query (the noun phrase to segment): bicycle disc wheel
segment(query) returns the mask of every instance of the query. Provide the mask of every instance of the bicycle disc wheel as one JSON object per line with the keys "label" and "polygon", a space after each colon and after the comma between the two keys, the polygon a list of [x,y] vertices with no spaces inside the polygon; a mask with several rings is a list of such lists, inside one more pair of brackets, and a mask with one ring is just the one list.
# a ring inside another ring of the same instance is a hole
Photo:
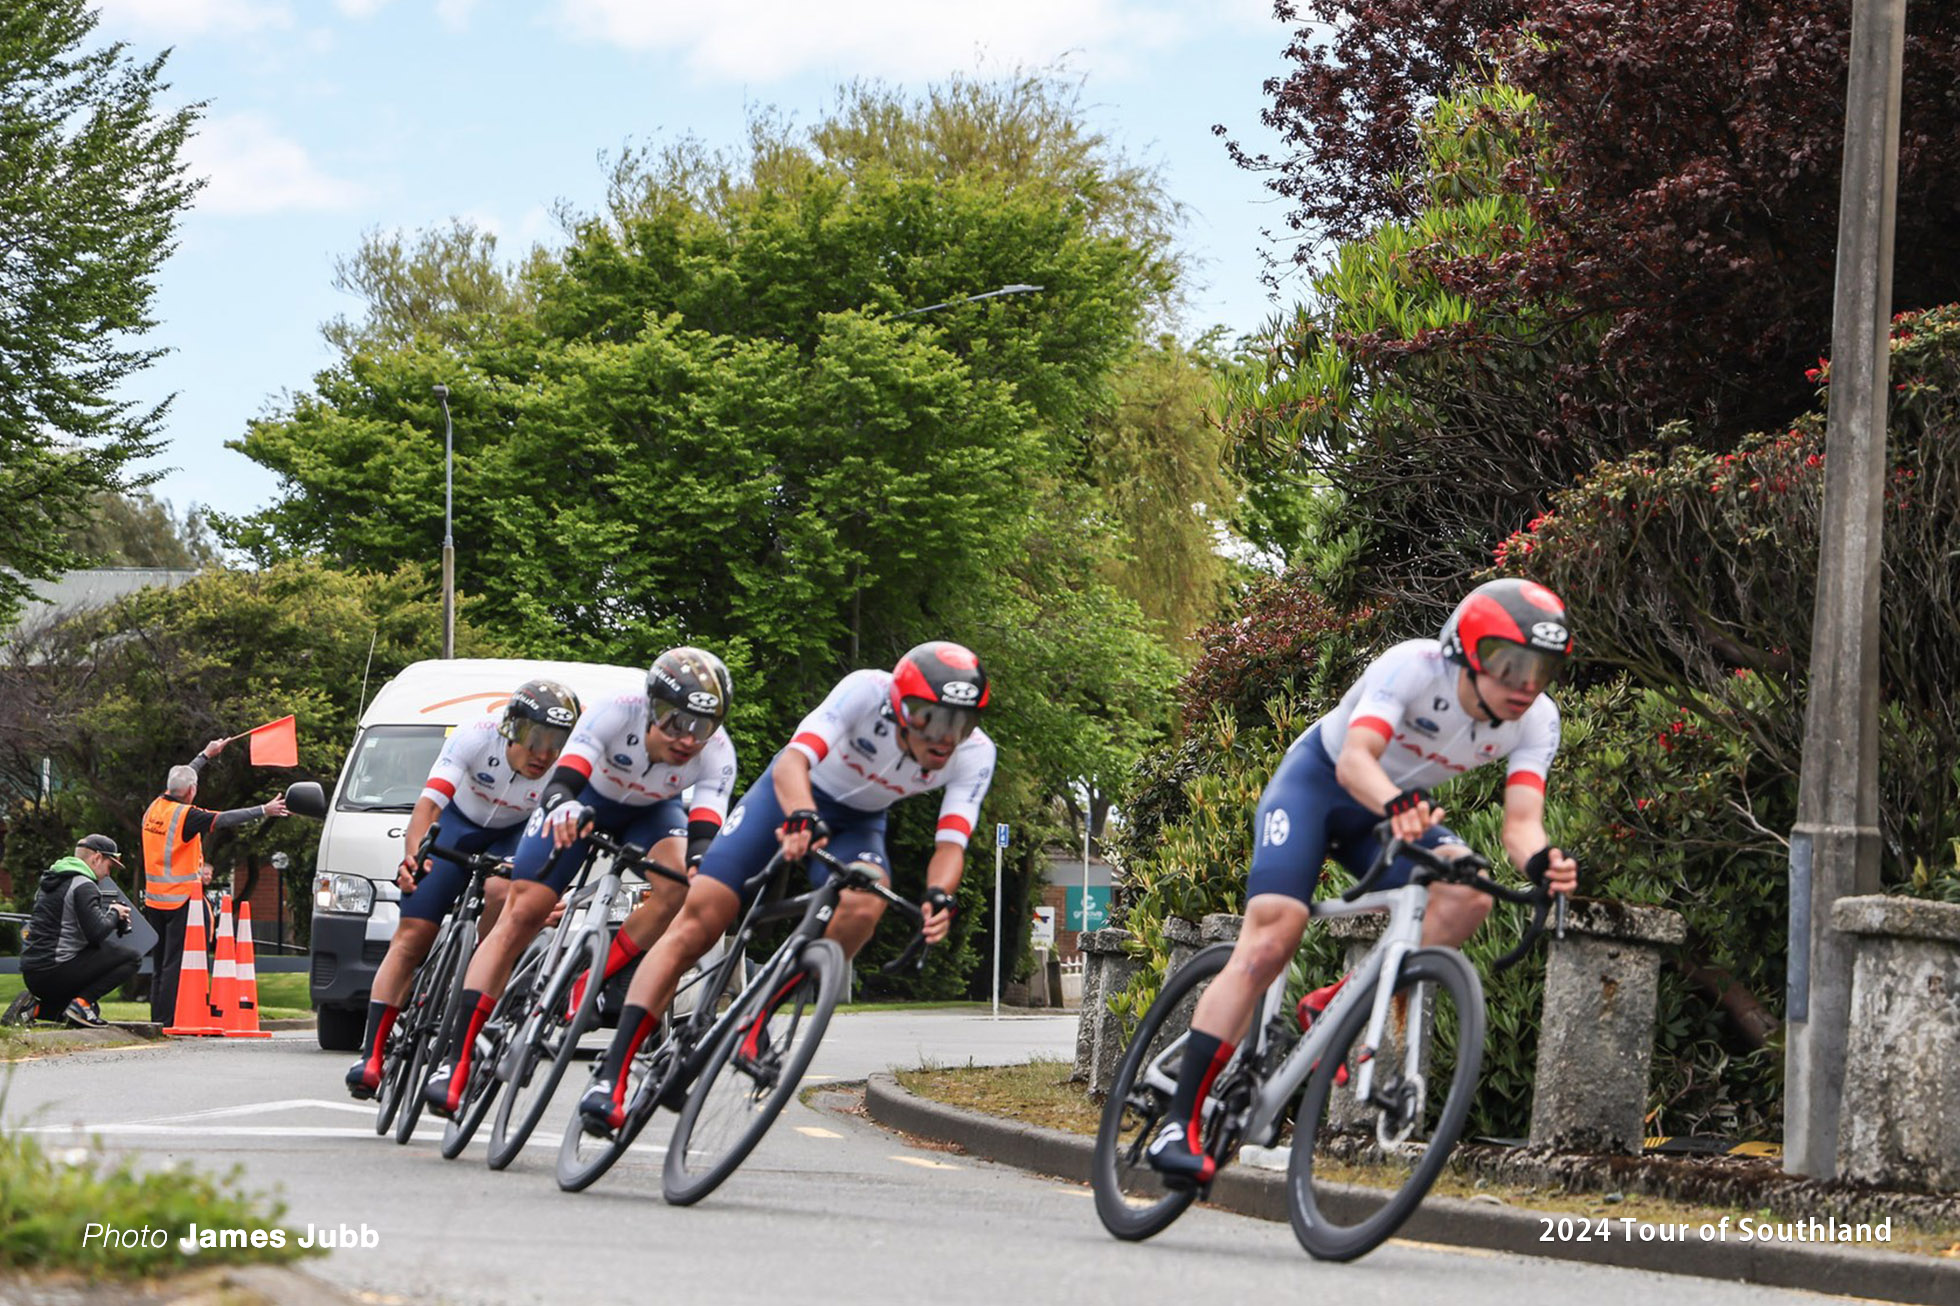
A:
{"label": "bicycle disc wheel", "polygon": [[490,1111],[501,1085],[496,1071],[512,1032],[510,1027],[529,1006],[539,980],[542,953],[532,953],[523,958],[488,1016],[472,1053],[468,1082],[457,1109],[446,1125],[439,1151],[446,1160],[460,1155]]}
{"label": "bicycle disc wheel", "polygon": [[847,965],[840,947],[829,939],[818,939],[806,945],[790,970],[758,992],[762,1002],[727,1023],[687,1099],[669,1145],[663,1172],[663,1194],[669,1203],[688,1206],[709,1194],[741,1164],[796,1090],[818,1046],[844,987]]}
{"label": "bicycle disc wheel", "polygon": [[[1316,1259],[1346,1261],[1360,1257],[1394,1234],[1421,1201],[1444,1166],[1467,1121],[1481,1066],[1486,1015],[1476,970],[1453,948],[1424,948],[1407,955],[1396,978],[1388,1048],[1379,1049],[1370,1101],[1357,1098],[1366,1034],[1376,986],[1358,994],[1333,1032],[1327,1052],[1310,1073],[1298,1109],[1287,1183],[1289,1216],[1300,1245]],[[1424,1034],[1416,1076],[1410,1077],[1403,1049],[1409,1018],[1418,1012]],[[1354,1171],[1334,1174],[1341,1160],[1396,1185],[1387,1195],[1353,1188]],[[1452,1061],[1446,1090],[1439,1096],[1427,1082],[1430,1070],[1446,1059]]]}
{"label": "bicycle disc wheel", "polygon": [[[672,1051],[667,1039],[668,1024],[664,1021],[653,1037],[657,1045],[635,1091],[628,1097],[623,1125],[609,1138],[586,1133],[580,1113],[573,1111],[562,1140],[556,1168],[556,1181],[563,1192],[580,1192],[601,1177],[629,1149],[657,1110],[657,1093],[668,1075]],[[635,1057],[636,1063],[646,1063],[647,1056]],[[593,1077],[597,1077],[600,1067],[594,1066]]]}
{"label": "bicycle disc wheel", "polygon": [[[573,1059],[581,1035],[596,1023],[600,983],[609,941],[602,933],[591,933],[561,961],[542,999],[534,1004],[520,1028],[515,1045],[504,1054],[507,1085],[498,1102],[489,1143],[488,1164],[493,1171],[505,1168],[525,1146]],[[568,997],[580,976],[590,976],[576,1013],[567,1014]]]}
{"label": "bicycle disc wheel", "polygon": [[[1151,1237],[1173,1223],[1195,1200],[1195,1190],[1168,1188],[1145,1159],[1145,1151],[1168,1112],[1182,1058],[1182,1037],[1199,996],[1229,960],[1233,946],[1223,942],[1198,951],[1169,978],[1142,1020],[1120,1062],[1106,1098],[1092,1158],[1092,1188],[1098,1214],[1109,1233],[1131,1242]],[[1166,1025],[1177,1031],[1167,1038]]]}

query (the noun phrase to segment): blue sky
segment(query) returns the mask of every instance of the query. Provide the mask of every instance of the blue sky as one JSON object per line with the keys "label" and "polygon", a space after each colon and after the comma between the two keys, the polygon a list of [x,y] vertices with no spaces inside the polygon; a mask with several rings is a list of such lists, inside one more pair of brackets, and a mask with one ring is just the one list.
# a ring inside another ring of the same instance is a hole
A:
{"label": "blue sky", "polygon": [[752,0],[708,4],[673,0],[100,0],[96,41],[125,40],[140,58],[171,47],[166,73],[176,102],[209,102],[189,155],[192,171],[208,179],[159,278],[151,343],[172,351],[127,392],[149,402],[175,392],[155,493],[182,511],[194,502],[237,513],[268,502],[275,478],[223,444],[288,392],[304,390],[331,357],[318,328],[335,315],[359,316],[360,302],[332,288],[333,266],[371,229],[414,231],[461,217],[497,234],[504,255],[558,240],[553,203],[594,211],[604,193],[599,154],[627,144],[696,137],[713,146],[739,146],[751,111],[770,106],[805,124],[818,118],[842,83],[865,77],[916,90],[957,71],[986,75],[1058,63],[1080,78],[1092,123],[1133,157],[1160,166],[1169,192],[1189,210],[1182,245],[1197,265],[1186,328],[1254,329],[1275,309],[1260,281],[1262,230],[1283,228],[1285,212],[1253,175],[1232,167],[1210,127],[1223,122],[1242,143],[1265,149],[1272,139],[1258,124],[1264,79],[1281,74],[1288,29],[1271,18],[1271,0],[995,0],[962,9],[912,0]]}

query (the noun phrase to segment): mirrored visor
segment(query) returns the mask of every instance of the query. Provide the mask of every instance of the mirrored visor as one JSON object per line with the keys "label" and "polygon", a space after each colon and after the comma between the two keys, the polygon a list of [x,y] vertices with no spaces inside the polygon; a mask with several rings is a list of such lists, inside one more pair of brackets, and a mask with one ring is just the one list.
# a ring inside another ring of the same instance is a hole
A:
{"label": "mirrored visor", "polygon": [[505,734],[516,744],[531,751],[555,756],[562,752],[569,739],[572,730],[568,727],[555,726],[527,719],[520,719],[512,724]]}
{"label": "mirrored visor", "polygon": [[1530,648],[1491,635],[1478,642],[1477,650],[1482,669],[1508,688],[1521,691],[1543,691],[1557,680],[1565,668],[1566,660],[1561,654]]}
{"label": "mirrored visor", "polygon": [[929,741],[939,743],[951,742],[956,744],[968,737],[977,726],[979,714],[976,709],[934,703],[924,699],[908,697],[902,700],[905,724]]}
{"label": "mirrored visor", "polygon": [[650,723],[670,738],[688,737],[703,743],[711,737],[721,724],[719,717],[693,712],[673,704],[656,701],[650,709]]}

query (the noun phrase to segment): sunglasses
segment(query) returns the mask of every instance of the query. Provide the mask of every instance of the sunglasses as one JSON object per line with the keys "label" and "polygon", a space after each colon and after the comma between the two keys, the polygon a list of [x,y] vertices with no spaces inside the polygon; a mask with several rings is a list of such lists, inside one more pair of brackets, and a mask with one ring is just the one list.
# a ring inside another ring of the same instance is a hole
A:
{"label": "sunglasses", "polygon": [[1487,637],[1478,643],[1477,650],[1482,669],[1506,687],[1518,691],[1543,690],[1557,681],[1566,668],[1566,659],[1560,654],[1530,648],[1495,637]]}
{"label": "sunglasses", "polygon": [[555,755],[561,753],[569,739],[571,731],[568,727],[554,726],[534,721],[525,720],[517,723],[509,736],[515,744],[530,751]]}
{"label": "sunglasses", "polygon": [[690,711],[673,704],[657,703],[650,709],[649,720],[651,726],[671,738],[686,737],[704,743],[721,725],[720,717]]}
{"label": "sunglasses", "polygon": [[969,736],[978,725],[978,710],[971,708],[955,707],[919,698],[908,697],[902,700],[904,725],[932,743],[959,743]]}

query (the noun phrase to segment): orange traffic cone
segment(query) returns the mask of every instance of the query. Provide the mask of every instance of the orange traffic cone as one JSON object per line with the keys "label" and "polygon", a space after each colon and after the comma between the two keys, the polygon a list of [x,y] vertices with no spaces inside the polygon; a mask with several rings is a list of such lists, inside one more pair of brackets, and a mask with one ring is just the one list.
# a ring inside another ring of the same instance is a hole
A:
{"label": "orange traffic cone", "polygon": [[247,900],[238,905],[236,968],[237,1000],[234,1017],[226,1029],[227,1037],[270,1038],[270,1033],[260,1029],[250,904]]}
{"label": "orange traffic cone", "polygon": [[185,941],[180,965],[173,1023],[162,1031],[166,1035],[189,1036],[219,1035],[223,1032],[212,1020],[207,986],[206,935],[203,897],[195,893],[189,898]]}
{"label": "orange traffic cone", "polygon": [[232,1017],[236,1007],[235,942],[232,929],[231,899],[228,893],[221,895],[219,921],[214,941],[210,980],[210,1011],[213,1023],[223,1032],[232,1028]]}

